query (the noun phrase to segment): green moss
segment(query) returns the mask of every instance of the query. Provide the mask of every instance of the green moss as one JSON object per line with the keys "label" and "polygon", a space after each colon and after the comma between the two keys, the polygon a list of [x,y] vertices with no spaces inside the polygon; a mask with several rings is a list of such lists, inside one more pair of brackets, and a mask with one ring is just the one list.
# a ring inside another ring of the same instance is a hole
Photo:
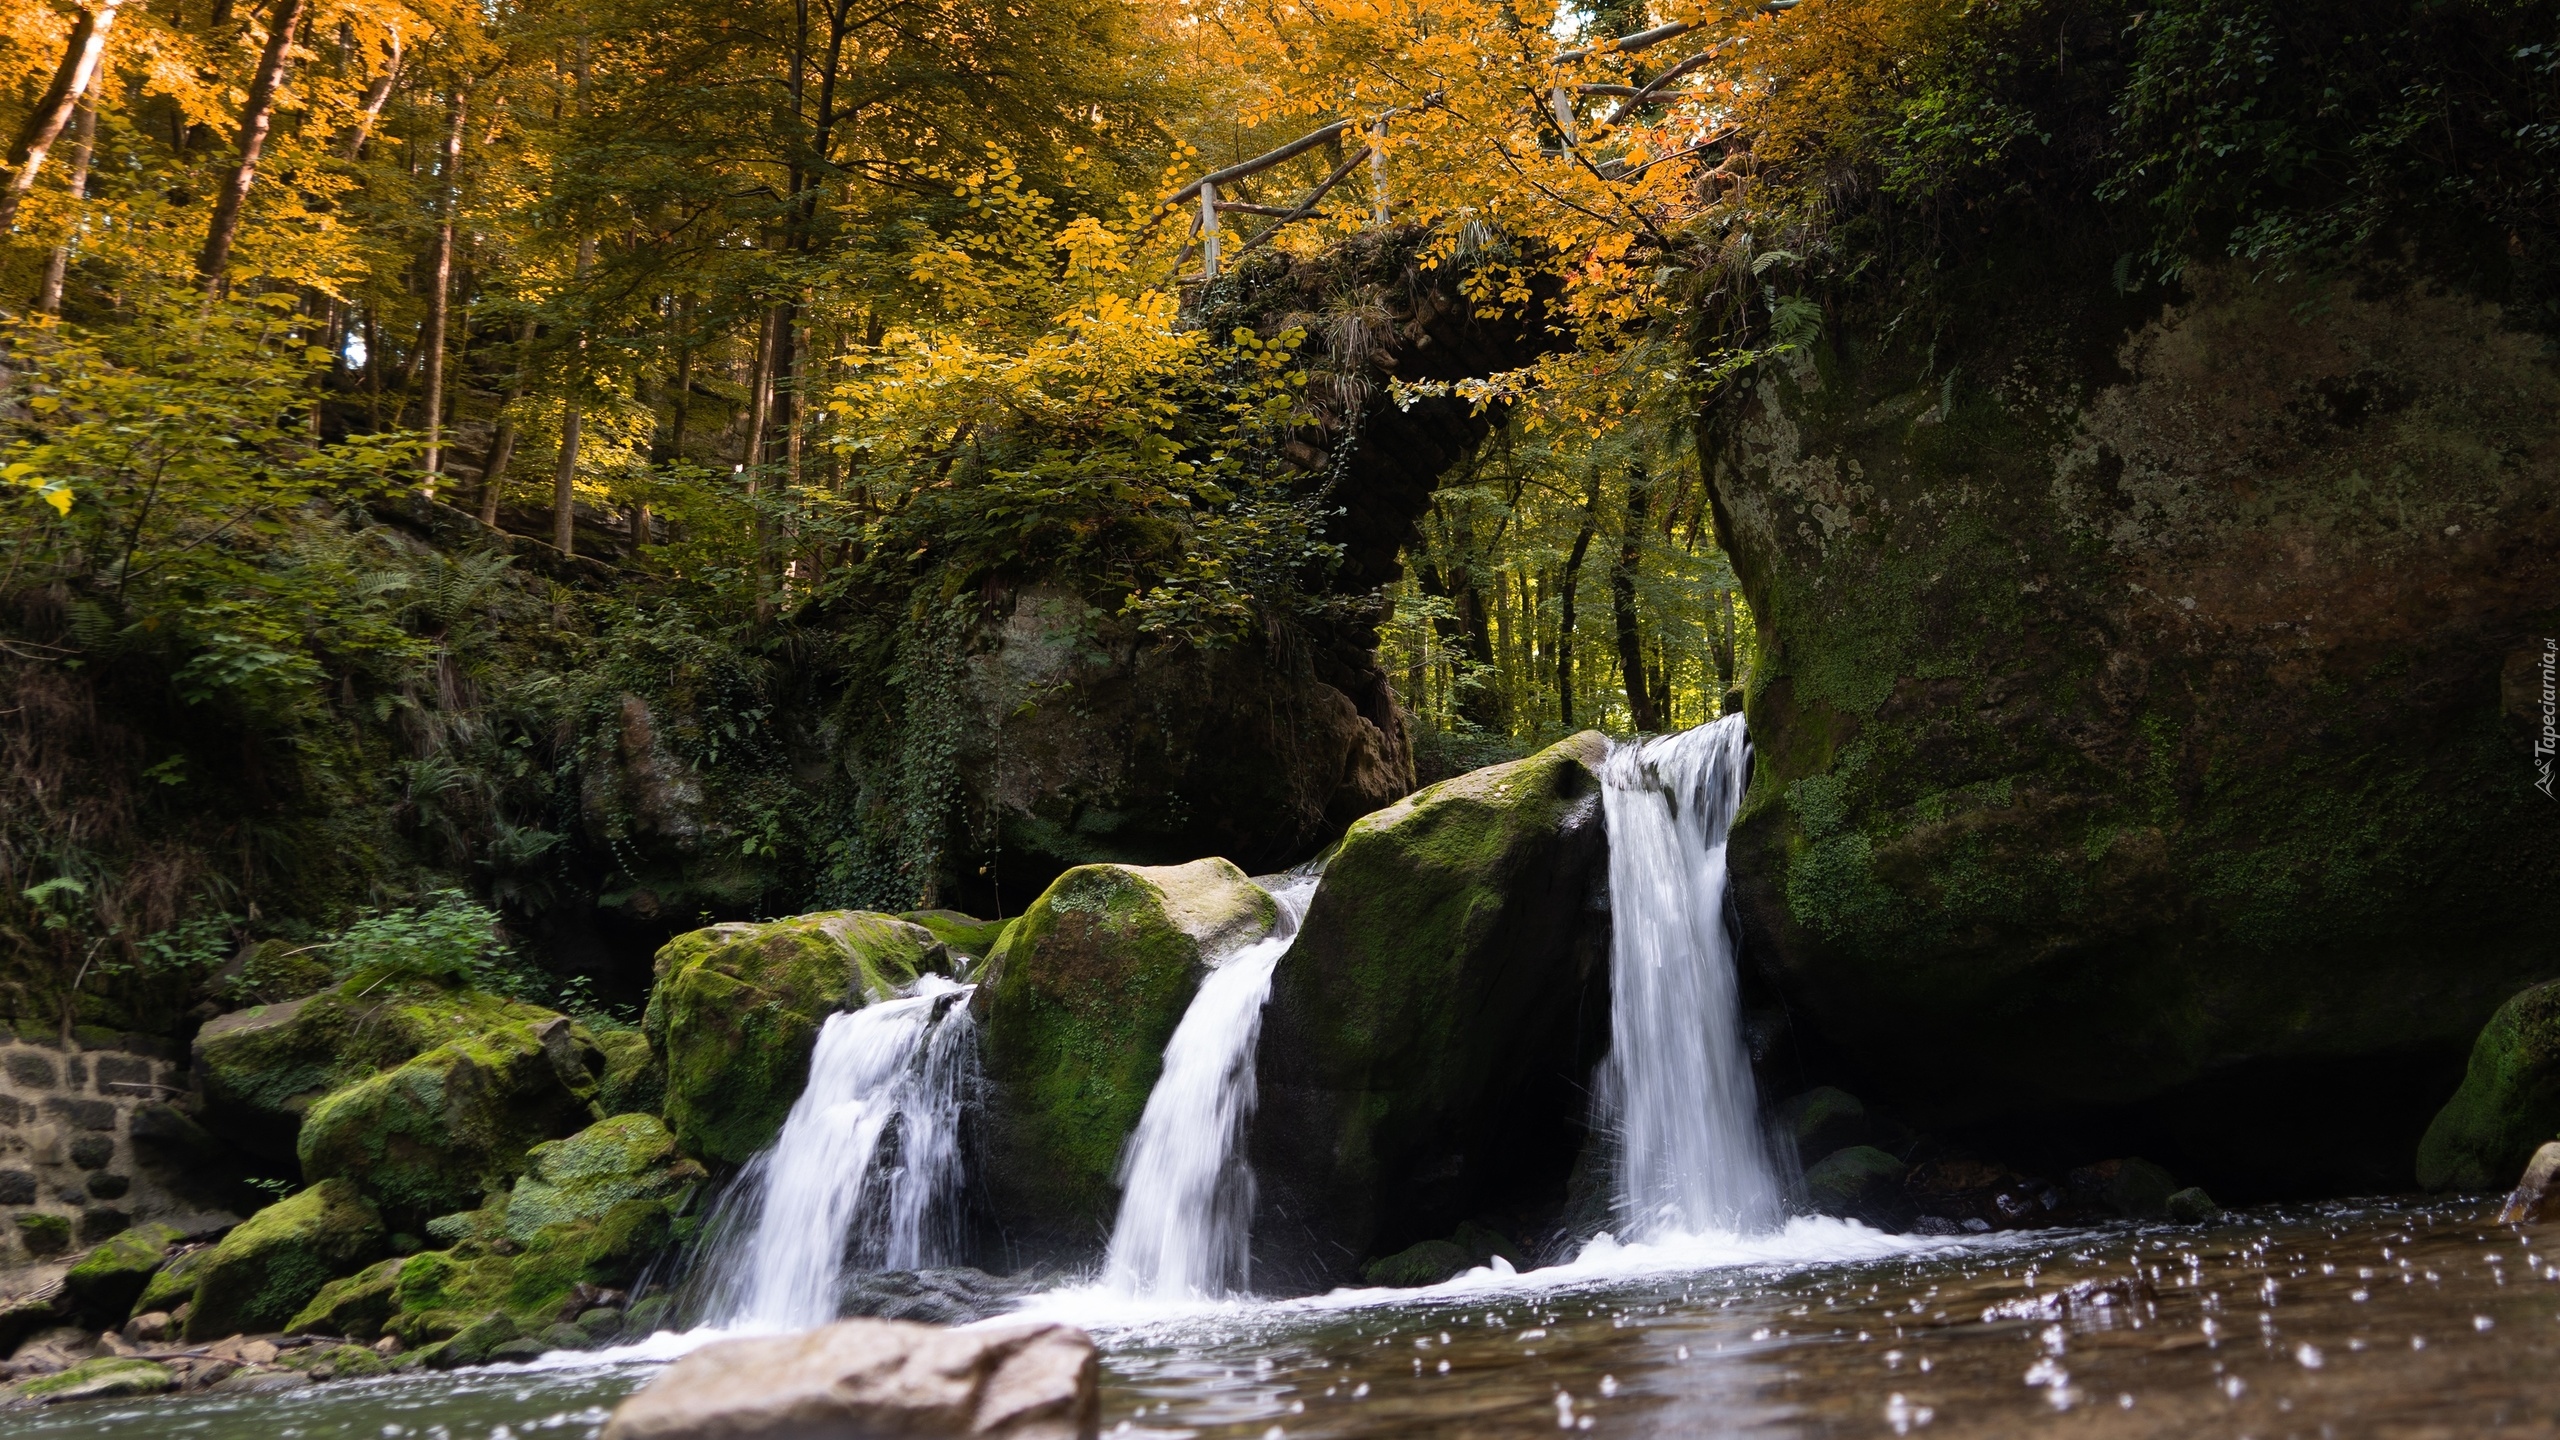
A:
{"label": "green moss", "polygon": [[643,1031],[666,1065],[664,1116],[687,1150],[708,1159],[741,1163],[769,1143],[805,1083],[808,1059],[824,1016],[846,1007],[896,994],[947,953],[927,928],[871,912],[841,910],[763,924],[724,924],[678,937],[660,951]]}
{"label": "green moss", "polygon": [[179,1231],[162,1224],[144,1224],[127,1230],[102,1243],[72,1266],[62,1279],[66,1298],[75,1313],[90,1325],[112,1326],[132,1313],[132,1306],[165,1260],[170,1246],[182,1238]]}
{"label": "green moss", "polygon": [[481,1316],[499,1312],[536,1329],[552,1321],[576,1284],[625,1287],[676,1238],[669,1206],[657,1200],[627,1200],[614,1204],[600,1215],[542,1229],[507,1255],[476,1242],[407,1258],[392,1287],[398,1310],[384,1327],[414,1347],[449,1338]]}
{"label": "green moss", "polygon": [[601,1032],[596,1039],[606,1058],[606,1067],[597,1085],[599,1105],[607,1115],[644,1112],[655,1113],[664,1102],[665,1071],[646,1035],[636,1029]]}
{"label": "green moss", "polygon": [[135,1397],[162,1394],[177,1388],[176,1375],[165,1365],[134,1357],[101,1357],[82,1362],[56,1374],[25,1381],[14,1388],[18,1398],[53,1403],[68,1401]]}
{"label": "green moss", "polygon": [[380,1262],[356,1274],[327,1283],[283,1328],[294,1333],[331,1334],[362,1341],[374,1340],[396,1308],[395,1286],[404,1262],[395,1258]]}
{"label": "green moss", "polygon": [[1412,1288],[1437,1284],[1464,1273],[1479,1263],[1469,1250],[1452,1240],[1428,1240],[1409,1247],[1392,1255],[1372,1261],[1362,1269],[1362,1278],[1372,1287]]}
{"label": "green moss", "polygon": [[486,1192],[504,1187],[524,1170],[527,1150],[547,1139],[574,1133],[597,1120],[593,1079],[564,1019],[554,1018],[541,1033],[520,1023],[437,1047],[390,1071],[331,1094],[312,1107],[300,1134],[299,1155],[306,1178],[349,1177],[403,1225],[464,1206]]}
{"label": "green moss", "polygon": [[1007,1191],[999,1206],[1012,1221],[1054,1234],[1101,1234],[1113,1211],[1114,1172],[1124,1139],[1134,1128],[1161,1067],[1162,1052],[1210,959],[1260,937],[1277,920],[1275,903],[1231,863],[1214,858],[1176,867],[1080,866],[1061,875],[1007,930],[985,970],[986,1031],[982,1051],[987,1075],[995,1086],[992,1182]]}
{"label": "green moss", "polygon": [[348,1180],[330,1177],[257,1213],[227,1235],[206,1262],[185,1331],[189,1340],[208,1340],[235,1333],[279,1330],[334,1278],[345,1275],[379,1257],[386,1237],[379,1215]]}
{"label": "green moss", "polygon": [[2462,1084],[2427,1128],[2416,1155],[2416,1179],[2428,1191],[2485,1191],[2512,1187],[2540,1144],[2560,1137],[2560,981],[2532,987],[2512,997],[2496,1011],[2477,1037]]}
{"label": "green moss", "polygon": [[955,955],[983,960],[994,951],[1011,921],[1003,920],[982,921],[950,910],[929,910],[904,913],[899,918],[925,927]]}
{"label": "green moss", "polygon": [[66,1217],[47,1213],[28,1213],[17,1216],[14,1221],[22,1244],[31,1255],[42,1257],[61,1254],[70,1247],[72,1233],[70,1220]]}
{"label": "green moss", "polygon": [[522,1242],[547,1227],[598,1219],[624,1201],[642,1200],[674,1203],[707,1177],[699,1165],[681,1155],[672,1134],[654,1117],[634,1114],[609,1118],[569,1138],[534,1147],[527,1155],[527,1173],[517,1182],[505,1214],[505,1233]]}
{"label": "green moss", "polygon": [[157,1312],[166,1313],[191,1300],[195,1294],[205,1265],[210,1262],[215,1252],[214,1246],[201,1246],[171,1257],[155,1270],[131,1308],[128,1317]]}

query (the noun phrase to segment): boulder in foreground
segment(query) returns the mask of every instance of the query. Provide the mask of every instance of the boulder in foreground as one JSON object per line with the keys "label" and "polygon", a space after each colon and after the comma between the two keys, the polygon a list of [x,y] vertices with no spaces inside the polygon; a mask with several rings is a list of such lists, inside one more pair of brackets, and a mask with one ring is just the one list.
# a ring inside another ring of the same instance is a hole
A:
{"label": "boulder in foreground", "polygon": [[867,1435],[985,1437],[989,1440],[1091,1440],[1100,1429],[1097,1365],[1093,1343],[1082,1332],[1050,1322],[956,1330],[886,1320],[850,1320],[790,1337],[727,1340],[692,1352],[619,1407],[603,1432],[604,1440],[816,1440],[820,1437]]}
{"label": "boulder in foreground", "polygon": [[2416,1179],[2428,1191],[2483,1191],[2492,1189],[2528,1165],[2540,1144],[2560,1131],[2560,981],[2527,988],[2502,1004],[2477,1036],[2462,1085],[2429,1125],[2416,1154]]}

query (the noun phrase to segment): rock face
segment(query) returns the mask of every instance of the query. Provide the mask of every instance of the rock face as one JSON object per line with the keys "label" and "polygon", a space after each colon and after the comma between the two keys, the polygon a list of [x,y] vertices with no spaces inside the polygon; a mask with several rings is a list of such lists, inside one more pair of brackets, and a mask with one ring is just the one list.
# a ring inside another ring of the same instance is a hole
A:
{"label": "rock face", "polygon": [[2461,1087],[2435,1116],[2416,1151],[2416,1177],[2421,1188],[2432,1191],[2483,1191],[2510,1184],[2543,1143],[2560,1135],[2560,981],[2526,989],[2503,1004],[2478,1034]]}
{"label": "rock face", "polygon": [[386,1237],[379,1215],[348,1180],[335,1178],[324,1180],[255,1214],[224,1238],[204,1264],[185,1333],[190,1340],[214,1339],[236,1333],[279,1330],[330,1281],[380,1256]]}
{"label": "rock face", "polygon": [[403,1226],[468,1206],[524,1171],[527,1151],[546,1140],[575,1133],[598,1119],[594,1077],[604,1069],[604,1055],[563,1016],[536,1027],[519,1023],[437,1047],[390,1071],[329,1094],[310,1108],[297,1147],[306,1180],[348,1177]]}
{"label": "rock face", "polygon": [[2499,709],[2509,660],[2560,615],[2560,370],[2492,307],[2401,279],[2261,281],[2197,270],[2172,303],[2118,298],[2100,256],[2057,245],[1978,284],[1955,279],[1948,322],[1928,336],[1848,317],[1819,353],[1708,420],[1715,514],[1765,641],[1747,705],[1759,766],[1731,845],[1747,951],[1784,990],[1801,1043],[1832,1073],[1926,1129],[2014,1135],[2062,1124],[2115,1131],[2236,1197],[2397,1189],[2426,1111],[2488,1010],[2550,964],[2548,915],[2528,914],[2551,811]]}
{"label": "rock face", "polygon": [[1277,969],[1258,1052],[1259,1111],[1253,1125],[1252,1158],[1261,1191],[1254,1228],[1256,1288],[1317,1288],[1355,1278],[1362,1260],[1438,1235],[1491,1206],[1532,1196],[1560,1200],[1580,1139],[1590,1067],[1605,1047],[1608,1029],[1605,899],[1605,834],[1596,769],[1606,742],[1588,731],[1526,759],[1470,773],[1428,788],[1354,824],[1329,862],[1292,949]]}
{"label": "rock face", "polygon": [[1092,1440],[1100,1425],[1094,1344],[1080,1331],[1056,1324],[1026,1324],[957,1330],[869,1319],[844,1321],[789,1338],[727,1340],[692,1352],[620,1406],[604,1429],[604,1440],[806,1440],[835,1435],[984,1437],[988,1440]]}
{"label": "rock face", "polygon": [[763,924],[727,923],[682,935],[659,951],[643,1031],[665,1063],[664,1117],[685,1148],[704,1159],[740,1163],[770,1143],[804,1084],[818,1028],[829,1013],[893,994],[924,970],[947,968],[946,950],[927,929],[890,916],[860,911],[823,912]]}
{"label": "rock face", "polygon": [[985,1027],[981,1053],[991,1091],[980,1168],[1007,1261],[1083,1254],[1106,1234],[1117,1204],[1114,1174],[1122,1144],[1136,1126],[1161,1067],[1164,1048],[1211,962],[1266,935],[1277,920],[1277,904],[1229,861],[1207,859],[1173,867],[1089,865],[1066,872],[1012,924],[988,960],[974,1003]]}

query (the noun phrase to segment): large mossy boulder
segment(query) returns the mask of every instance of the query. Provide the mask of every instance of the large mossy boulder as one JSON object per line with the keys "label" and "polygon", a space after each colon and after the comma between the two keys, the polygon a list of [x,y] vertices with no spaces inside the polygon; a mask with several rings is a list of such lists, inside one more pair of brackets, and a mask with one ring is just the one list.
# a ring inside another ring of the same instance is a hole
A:
{"label": "large mossy boulder", "polygon": [[547,1227],[597,1220],[624,1201],[639,1200],[679,1205],[686,1192],[708,1178],[702,1167],[682,1154],[672,1133],[653,1115],[627,1114],[608,1118],[572,1136],[533,1147],[527,1154],[527,1172],[516,1182],[505,1216],[505,1233],[519,1241],[528,1241]]}
{"label": "large mossy boulder", "polygon": [[2495,1012],[2476,1039],[2462,1084],[2426,1129],[2416,1153],[2416,1180],[2427,1191],[2491,1191],[2514,1186],[2539,1145],[2560,1137],[2560,981],[2530,987],[2512,997]]}
{"label": "large mossy boulder", "polygon": [[149,1223],[130,1228],[100,1244],[70,1268],[63,1278],[64,1303],[82,1322],[94,1328],[115,1326],[132,1313],[134,1304],[166,1261],[170,1248],[184,1237],[178,1230],[163,1224]]}
{"label": "large mossy boulder", "polygon": [[434,1048],[393,1069],[326,1096],[310,1108],[297,1145],[305,1179],[349,1178],[404,1228],[440,1213],[467,1208],[487,1192],[504,1188],[525,1171],[527,1152],[542,1142],[578,1133],[600,1118],[594,1097],[596,1076],[605,1067],[602,1053],[564,1016],[539,1025],[513,1024]]}
{"label": "large mossy boulder", "polygon": [[1730,846],[1745,955],[1779,986],[1803,1050],[1835,1058],[1860,1095],[1924,1128],[2025,1145],[2062,1130],[2136,1127],[2174,1168],[2240,1200],[2394,1190],[2475,1032],[2503,997],[2552,973],[2548,799],[2533,788],[2531,652],[2560,622],[2560,374],[2537,319],[2388,266],[2350,278],[2192,267],[2175,290],[2120,290],[2121,220],[2061,208],[1937,280],[1943,324],[1913,329],[1898,291],[1832,316],[1822,343],[1761,371],[1704,425],[1715,517],[1763,639],[1746,707],[1758,761]]}
{"label": "large mossy boulder", "polygon": [[1329,861],[1293,947],[1277,969],[1258,1051],[1259,1108],[1251,1152],[1261,1195],[1254,1228],[1256,1285],[1314,1288],[1353,1280],[1362,1261],[1450,1231],[1461,1221],[1518,1200],[1561,1201],[1582,1137],[1590,1068],[1605,1046],[1608,1026],[1605,828],[1597,770],[1607,742],[1587,731],[1528,758],[1445,780],[1355,823]]}
{"label": "large mossy boulder", "polygon": [[929,930],[887,914],[841,910],[758,924],[726,923],[682,935],[660,949],[642,1031],[665,1063],[663,1116],[686,1150],[707,1160],[742,1163],[771,1142],[803,1087],[817,1032],[827,1015],[896,994],[924,971],[948,968],[948,952]]}
{"label": "large mossy boulder", "polygon": [[280,1330],[332,1280],[352,1273],[381,1256],[387,1237],[380,1215],[349,1180],[329,1177],[255,1214],[228,1234],[203,1264],[185,1331],[188,1340],[214,1339],[236,1333]]}
{"label": "large mossy boulder", "polygon": [[290,1002],[257,1006],[218,1016],[201,1028],[192,1045],[194,1076],[204,1098],[201,1124],[267,1162],[292,1162],[305,1112],[322,1096],[399,1065],[439,1045],[513,1025],[546,1023],[553,1011],[474,991],[450,991],[425,983],[373,987],[352,983]]}
{"label": "large mossy boulder", "polygon": [[[536,1228],[527,1238],[502,1244],[476,1239],[406,1258],[393,1281],[389,1314],[380,1327],[413,1347],[450,1339],[493,1312],[505,1315],[523,1330],[537,1332],[560,1319],[564,1304],[579,1287],[620,1288],[630,1285],[679,1238],[672,1207],[666,1200],[637,1198],[615,1202],[598,1214]],[[504,1232],[504,1211],[490,1215],[488,1228]]]}
{"label": "large mossy boulder", "polygon": [[1122,1145],[1137,1124],[1161,1067],[1163,1051],[1210,964],[1267,934],[1277,921],[1277,904],[1233,864],[1214,857],[1178,866],[1089,865],[1065,872],[1012,924],[988,960],[975,1000],[985,1027],[982,1055],[991,1095],[981,1176],[1012,1259],[1066,1257],[1090,1249],[1107,1231],[1116,1209],[1115,1171]]}

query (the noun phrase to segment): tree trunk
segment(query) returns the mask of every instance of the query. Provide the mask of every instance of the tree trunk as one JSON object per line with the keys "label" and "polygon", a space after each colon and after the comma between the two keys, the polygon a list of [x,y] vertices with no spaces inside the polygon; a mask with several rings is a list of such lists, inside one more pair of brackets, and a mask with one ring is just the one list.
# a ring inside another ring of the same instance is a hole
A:
{"label": "tree trunk", "polygon": [[358,159],[399,78],[403,62],[403,46],[398,30],[394,27],[385,40],[387,55],[385,67],[369,86],[357,119],[337,140],[337,150],[342,159]]}
{"label": "tree trunk", "polygon": [[79,104],[92,88],[119,0],[101,0],[96,9],[82,11],[73,28],[62,59],[46,91],[17,135],[8,158],[11,171],[6,190],[0,192],[0,232],[6,232],[24,195],[31,189],[49,152]]}
{"label": "tree trunk", "polygon": [[[578,392],[584,382],[584,369],[581,363],[573,372],[564,405],[561,446],[553,497],[554,546],[564,555],[574,555],[574,491],[582,419],[581,400]],[[574,276],[583,281],[593,266],[596,244],[592,236],[580,237]],[[583,41],[581,45],[581,84],[583,88]],[[583,336],[578,345],[583,348]]]}
{"label": "tree trunk", "polygon": [[[75,138],[67,189],[79,210],[85,213],[85,189],[94,146],[96,114],[95,99],[92,95],[80,107],[75,127]],[[72,246],[67,236],[65,241],[52,249],[38,296],[38,310],[47,315],[59,315]]]}
{"label": "tree trunk", "polygon": [[427,478],[427,491],[431,496],[440,471],[443,425],[445,346],[459,195],[458,169],[466,117],[467,85],[458,82],[451,98],[449,122],[442,150],[443,178],[442,214],[431,268],[429,305],[424,346],[426,439],[422,467]]}
{"label": "tree trunk", "polygon": [[1595,469],[1581,525],[1569,555],[1561,583],[1559,629],[1556,653],[1561,721],[1569,731],[1575,724],[1573,657],[1576,601],[1579,573],[1595,533],[1602,488],[1602,475]]}
{"label": "tree trunk", "polygon": [[198,263],[199,276],[208,294],[218,293],[225,281],[244,206],[272,123],[276,97],[286,74],[294,34],[302,17],[306,0],[278,0],[270,21],[270,33],[244,107],[237,143],[238,160],[218,199]]}
{"label": "tree trunk", "polygon": [[1650,479],[1641,468],[1630,470],[1619,553],[1610,581],[1618,654],[1633,725],[1641,733],[1659,733],[1661,726],[1655,696],[1648,679],[1637,614],[1635,581],[1649,519]]}
{"label": "tree trunk", "polygon": [[497,525],[502,482],[514,448],[516,433],[513,417],[508,411],[524,392],[527,372],[527,359],[535,332],[535,323],[529,317],[520,323],[517,338],[516,368],[500,412],[482,477],[479,505],[479,520],[494,529]]}

